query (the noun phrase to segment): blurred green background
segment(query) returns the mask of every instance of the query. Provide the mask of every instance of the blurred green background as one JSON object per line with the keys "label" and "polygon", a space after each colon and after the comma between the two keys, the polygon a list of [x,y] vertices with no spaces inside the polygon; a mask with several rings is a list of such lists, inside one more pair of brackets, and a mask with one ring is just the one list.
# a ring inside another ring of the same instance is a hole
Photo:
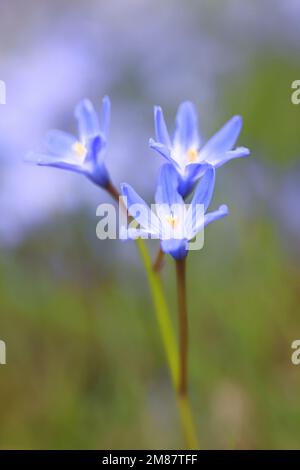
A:
{"label": "blurred green background", "polygon": [[[183,446],[175,400],[146,281],[134,244],[96,240],[96,206],[108,197],[82,177],[48,169],[29,167],[22,160],[27,151],[37,146],[48,128],[56,127],[74,131],[73,108],[77,100],[87,95],[98,104],[105,93],[111,96],[113,109],[108,164],[116,184],[126,180],[151,202],[159,160],[147,147],[148,138],[153,134],[152,105],[162,104],[171,128],[176,108],[183,99],[193,99],[199,111],[202,134],[209,137],[235,112],[244,116],[244,127],[239,143],[253,150],[250,159],[232,162],[219,170],[213,207],[225,202],[230,207],[230,216],[206,229],[204,249],[189,256],[188,287],[190,313],[190,394],[202,448],[300,448],[300,368],[291,363],[291,341],[300,338],[300,223],[299,216],[300,194],[300,107],[291,103],[291,82],[300,78],[299,35],[300,4],[295,1],[164,1],[59,1],[25,2],[4,0],[1,22],[1,77],[7,84],[7,104],[0,108],[0,337],[7,344],[7,365],[0,366],[0,448],[45,448],[74,449],[179,448]],[[163,278],[176,325],[176,294],[173,262],[168,259]]]}

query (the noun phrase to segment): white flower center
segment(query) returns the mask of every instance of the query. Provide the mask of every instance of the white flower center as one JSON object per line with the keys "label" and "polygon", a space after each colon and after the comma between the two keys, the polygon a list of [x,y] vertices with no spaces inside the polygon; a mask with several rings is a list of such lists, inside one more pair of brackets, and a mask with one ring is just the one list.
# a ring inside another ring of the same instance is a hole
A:
{"label": "white flower center", "polygon": [[193,147],[189,148],[186,155],[187,157],[188,163],[195,163],[197,161],[198,153],[197,149]]}
{"label": "white flower center", "polygon": [[88,152],[87,149],[83,143],[79,141],[78,141],[73,144],[72,149],[76,154],[76,155],[80,160],[83,164],[83,162],[85,159]]}
{"label": "white flower center", "polygon": [[179,218],[177,216],[167,215],[166,218],[167,221],[174,230],[178,225],[179,221]]}

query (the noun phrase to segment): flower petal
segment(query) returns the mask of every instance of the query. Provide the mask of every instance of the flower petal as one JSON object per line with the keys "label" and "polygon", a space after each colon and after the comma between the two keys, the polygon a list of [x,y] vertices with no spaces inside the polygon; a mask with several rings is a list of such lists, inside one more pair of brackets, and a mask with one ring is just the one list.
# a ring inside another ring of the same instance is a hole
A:
{"label": "flower petal", "polygon": [[229,161],[233,159],[244,157],[246,157],[250,155],[250,150],[247,148],[243,147],[239,147],[234,150],[228,151],[222,154],[216,155],[209,159],[211,165],[212,165],[216,168],[220,167],[221,166]]}
{"label": "flower petal", "polygon": [[94,138],[90,140],[88,147],[88,153],[85,160],[86,164],[87,164],[91,163],[93,167],[98,165],[102,165],[104,161],[104,158],[106,146],[106,141],[104,141],[101,135],[99,135]]}
{"label": "flower petal", "polygon": [[160,224],[158,219],[156,215],[149,207],[146,203],[134,190],[129,184],[123,183],[121,186],[121,191],[123,198],[124,203],[130,215],[150,234],[159,234],[160,232],[159,228]]}
{"label": "flower petal", "polygon": [[198,121],[196,109],[192,103],[188,101],[181,103],[178,109],[176,117],[176,128],[174,138],[174,147],[182,148],[182,151],[186,151],[190,148],[198,149],[200,144],[200,140],[198,132]]}
{"label": "flower petal", "polygon": [[158,142],[154,141],[154,139],[150,138],[149,143],[150,148],[151,148],[155,150],[161,155],[179,171],[180,171],[180,167],[176,161],[171,157],[171,152],[169,148],[165,145]]}
{"label": "flower petal", "polygon": [[59,130],[52,130],[47,133],[44,143],[46,153],[52,154],[54,156],[58,157],[62,160],[76,163],[76,155],[73,149],[74,145],[77,141],[75,137],[69,134]]}
{"label": "flower petal", "polygon": [[209,164],[201,162],[203,163],[197,163],[189,164],[185,167],[185,171],[183,175],[180,172],[179,177],[179,187],[178,185],[179,193],[184,197],[190,194],[196,181],[201,177],[210,166]]}
{"label": "flower petal", "polygon": [[85,99],[78,103],[75,109],[75,116],[78,121],[78,125],[80,140],[84,142],[88,141],[96,136],[100,134],[100,125],[98,117],[93,105],[90,100]]}
{"label": "flower petal", "polygon": [[162,166],[159,176],[157,188],[155,195],[156,211],[162,223],[162,228],[161,239],[184,239],[185,229],[186,208],[182,197],[178,191],[178,175],[172,164],[166,164]]}
{"label": "flower petal", "polygon": [[209,224],[220,218],[222,218],[229,214],[228,207],[225,205],[221,205],[218,210],[212,212],[204,215],[202,211],[196,210],[197,220],[194,216],[193,224],[188,227],[187,228],[187,239],[192,240],[196,234]]}
{"label": "flower petal", "polygon": [[212,212],[205,215],[204,218],[204,227],[205,227],[212,222],[213,222],[218,219],[222,218],[228,215],[229,213],[228,207],[225,205],[221,205],[218,210]]}
{"label": "flower petal", "polygon": [[158,205],[162,204],[166,204],[170,207],[174,204],[183,204],[182,196],[178,192],[178,175],[172,164],[164,164],[161,168],[158,179],[157,187],[155,195],[155,201]]}
{"label": "flower petal", "polygon": [[200,227],[204,225],[204,215],[210,203],[213,194],[215,182],[215,169],[211,166],[205,173],[198,184],[193,196],[191,203],[187,211],[185,226],[186,234],[187,238],[190,240],[194,237],[199,230]]}
{"label": "flower petal", "polygon": [[171,146],[171,142],[170,138],[165,121],[162,109],[158,106],[154,106],[154,116],[155,128],[156,138],[157,142],[158,142],[165,145],[170,148]]}
{"label": "flower petal", "polygon": [[106,140],[110,123],[111,108],[111,104],[110,100],[108,96],[104,96],[103,100],[102,101],[102,106],[100,124],[100,128],[103,135]]}
{"label": "flower petal", "polygon": [[200,155],[201,160],[204,160],[210,163],[219,155],[231,150],[235,144],[240,133],[242,126],[242,120],[241,116],[234,116],[213,136],[211,137],[201,150]]}
{"label": "flower petal", "polygon": [[25,161],[29,162],[34,163],[40,166],[47,166],[61,169],[65,169],[71,171],[79,173],[87,174],[86,169],[82,165],[65,161],[60,158],[47,154],[33,152],[29,152],[26,156]]}
{"label": "flower petal", "polygon": [[198,204],[204,204],[204,211],[205,213],[211,201],[214,189],[215,183],[215,169],[211,166],[205,173],[198,184],[192,199],[191,205],[194,206]]}
{"label": "flower petal", "polygon": [[185,239],[169,239],[165,240],[161,240],[161,248],[164,253],[170,254],[176,259],[181,259],[185,257],[187,253],[188,245],[188,241]]}

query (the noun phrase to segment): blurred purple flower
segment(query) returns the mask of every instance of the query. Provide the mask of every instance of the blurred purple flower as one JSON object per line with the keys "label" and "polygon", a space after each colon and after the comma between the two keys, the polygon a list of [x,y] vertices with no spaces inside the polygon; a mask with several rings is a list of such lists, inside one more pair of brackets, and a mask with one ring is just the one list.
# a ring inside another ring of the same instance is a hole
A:
{"label": "blurred purple flower", "polygon": [[100,120],[91,102],[86,99],[82,101],[76,106],[75,115],[78,121],[79,133],[79,140],[70,134],[57,130],[50,131],[47,135],[45,143],[46,153],[42,153],[30,152],[26,159],[41,166],[48,166],[71,171],[85,175],[95,183],[100,186],[105,187],[109,181],[108,173],[104,163],[104,157],[107,144],[107,137],[110,119],[110,101],[108,97],[104,97],[102,105],[102,115]]}

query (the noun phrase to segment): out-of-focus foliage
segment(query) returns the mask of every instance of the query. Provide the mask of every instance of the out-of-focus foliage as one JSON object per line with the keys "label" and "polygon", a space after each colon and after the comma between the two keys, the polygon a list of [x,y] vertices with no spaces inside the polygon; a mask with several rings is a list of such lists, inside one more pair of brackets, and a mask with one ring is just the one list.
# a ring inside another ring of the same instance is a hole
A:
{"label": "out-of-focus foliage", "polygon": [[241,76],[236,77],[234,86],[230,86],[229,95],[226,101],[226,110],[241,113],[244,119],[244,125],[243,140],[252,142],[254,156],[258,155],[261,159],[283,164],[298,161],[300,152],[299,145],[299,107],[291,102],[292,91],[291,85],[300,75],[299,59],[274,56],[271,51],[271,56],[267,55],[262,58],[257,58]]}
{"label": "out-of-focus foliage", "polygon": [[[1,447],[101,448],[160,447],[181,446],[181,438],[167,369],[144,276],[137,266],[137,256],[134,249],[130,249],[131,268],[121,259],[117,268],[115,260],[104,263],[106,246],[100,241],[96,256],[74,229],[69,256],[59,255],[60,266],[56,266],[57,245],[50,240],[46,255],[42,244],[36,248],[34,259],[30,266],[27,259],[30,242],[26,250],[1,257],[0,295],[1,303],[0,330],[8,345],[8,365],[2,367],[0,380],[2,425],[0,435]],[[190,375],[191,396],[202,445],[209,448],[222,447],[236,448],[297,447],[300,437],[298,422],[300,413],[298,369],[290,363],[290,344],[297,334],[299,303],[298,289],[300,272],[284,259],[278,241],[268,223],[243,224],[240,229],[243,236],[237,247],[232,245],[232,232],[225,223],[217,232],[212,226],[206,234],[205,249],[191,256],[188,272],[190,303],[191,348]],[[169,259],[164,277],[170,298],[170,305],[175,308],[173,265]],[[55,231],[48,226],[47,233],[55,238],[61,226],[57,223]],[[82,260],[82,270],[75,268],[78,251]],[[76,220],[66,220],[67,225],[76,227]],[[123,244],[122,257],[129,248]]]}

